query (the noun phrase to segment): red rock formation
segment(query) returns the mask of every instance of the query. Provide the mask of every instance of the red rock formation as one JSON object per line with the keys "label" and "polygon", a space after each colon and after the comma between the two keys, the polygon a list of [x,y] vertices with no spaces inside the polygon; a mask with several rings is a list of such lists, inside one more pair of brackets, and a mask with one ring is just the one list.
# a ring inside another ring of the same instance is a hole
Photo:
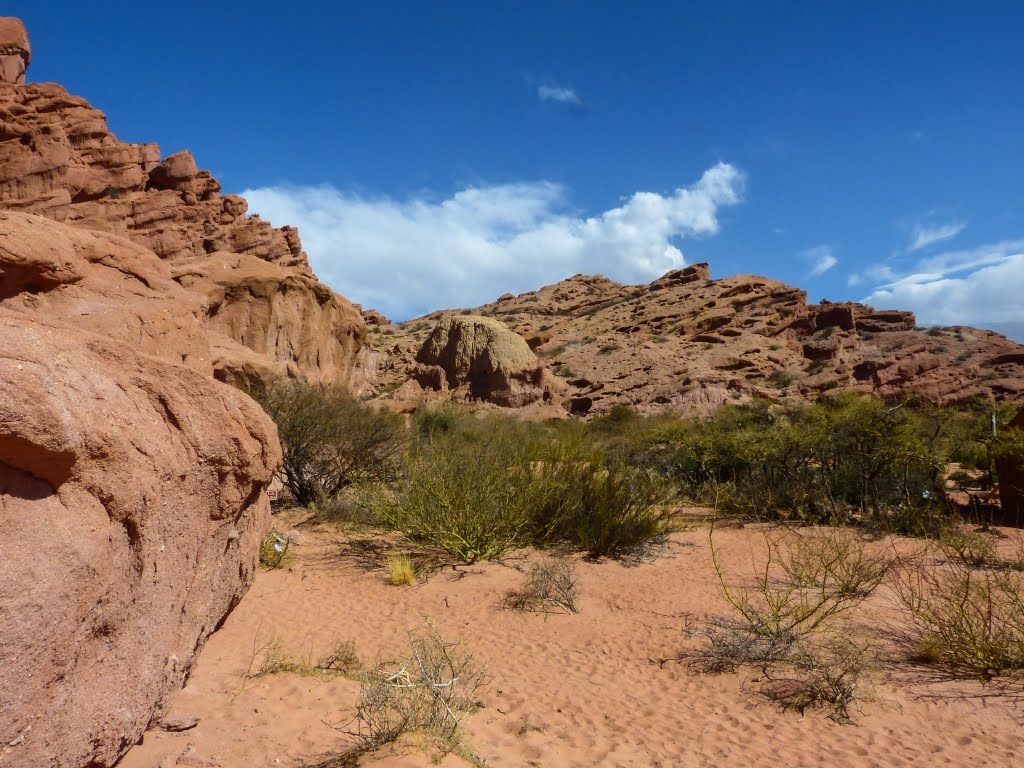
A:
{"label": "red rock formation", "polygon": [[[247,202],[237,195],[221,195],[219,182],[198,166],[187,150],[161,160],[157,144],[122,144],[108,129],[105,114],[54,84],[21,84],[23,77],[10,75],[14,61],[28,63],[28,41],[20,21],[0,19],[0,209],[33,212],[75,227],[125,236],[172,265],[176,275],[186,275],[204,299],[213,298],[218,310],[211,317],[215,331],[226,332],[228,339],[219,344],[220,375],[229,380],[249,379],[258,372],[286,372],[341,384],[350,384],[366,326],[353,306],[316,281],[296,230],[288,226],[277,228],[255,216],[247,216]],[[227,323],[224,304],[215,302],[222,292],[235,308],[247,303],[245,332],[239,332],[238,317]],[[235,270],[224,270],[224,254],[238,254]],[[243,298],[258,281],[258,295]]]}
{"label": "red rock formation", "polygon": [[0,82],[18,84],[23,83],[26,71],[31,58],[31,53],[27,33],[21,21],[15,18],[0,18]]}
{"label": "red rock formation", "polygon": [[357,309],[311,276],[244,254],[217,252],[198,262],[187,262],[172,269],[173,276],[181,286],[205,298],[207,321],[214,350],[213,363],[216,378],[235,384],[252,384],[269,376],[304,377],[313,381],[353,386],[354,362],[363,343],[365,327]]}
{"label": "red rock formation", "polygon": [[152,252],[111,235],[78,231],[33,215],[0,213],[0,590],[0,614],[7,618],[0,653],[0,761],[13,767],[110,766],[135,741],[186,677],[199,648],[248,587],[254,573],[259,543],[270,521],[264,490],[281,458],[274,426],[253,401],[232,387],[214,381],[200,299],[171,281],[167,268]]}
{"label": "red rock formation", "polygon": [[20,85],[29,47],[19,21],[0,19],[0,210],[0,292],[0,614],[7,619],[0,663],[0,763],[13,768],[111,766],[163,711],[168,695],[182,685],[201,645],[245,592],[253,576],[260,542],[270,521],[264,491],[281,459],[275,428],[253,400],[213,378],[243,381],[278,372],[338,383],[350,380],[365,328],[356,308],[315,281],[295,232],[246,217],[244,200],[219,194],[219,185],[184,152],[161,161],[156,145],[123,145],[109,133],[103,114],[54,85]]}
{"label": "red rock formation", "polygon": [[[537,291],[502,299],[471,311],[500,320],[526,339],[530,347],[573,388],[570,409],[579,414],[602,412],[617,404],[649,412],[666,408],[704,410],[758,396],[773,398],[814,398],[826,390],[844,388],[890,396],[913,393],[940,403],[978,398],[1012,399],[1024,395],[1024,348],[994,332],[970,328],[918,329],[912,312],[880,311],[855,303],[807,304],[805,292],[774,280],[743,274],[713,281],[706,263],[669,273],[646,286],[624,286],[600,276],[576,276]],[[399,325],[376,328],[370,337],[379,356],[377,390],[408,392],[410,350],[414,350],[445,311]]]}

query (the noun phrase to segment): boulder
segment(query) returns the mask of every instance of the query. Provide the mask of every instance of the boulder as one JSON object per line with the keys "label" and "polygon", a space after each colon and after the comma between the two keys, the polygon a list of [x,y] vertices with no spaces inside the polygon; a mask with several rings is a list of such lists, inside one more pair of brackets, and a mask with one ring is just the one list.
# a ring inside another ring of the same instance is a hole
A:
{"label": "boulder", "polygon": [[552,395],[552,382],[525,340],[498,320],[479,316],[451,316],[441,319],[416,355],[416,362],[423,366],[436,366],[443,370],[448,389],[465,391],[470,398],[511,407],[525,405],[540,399],[550,399]]}
{"label": "boulder", "polygon": [[263,491],[281,457],[273,425],[254,402],[236,390],[194,370],[146,355],[123,343],[29,312],[0,306],[0,614],[7,618],[0,650],[0,742],[5,766],[43,768],[112,765],[164,711],[168,695],[183,684],[203,643],[243,595],[254,575],[259,544],[269,525],[269,504]]}

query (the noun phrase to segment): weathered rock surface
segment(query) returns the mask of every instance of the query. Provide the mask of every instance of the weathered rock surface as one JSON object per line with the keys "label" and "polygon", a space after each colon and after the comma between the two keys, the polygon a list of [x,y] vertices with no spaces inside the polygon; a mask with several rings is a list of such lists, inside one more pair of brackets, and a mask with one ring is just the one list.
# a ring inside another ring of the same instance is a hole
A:
{"label": "weathered rock surface", "polygon": [[[807,304],[806,292],[767,278],[742,274],[714,281],[705,263],[669,273],[648,285],[626,286],[600,276],[576,276],[533,292],[503,298],[470,312],[497,319],[522,336],[545,364],[568,384],[570,410],[581,415],[605,412],[614,405],[627,405],[646,412],[669,409],[705,411],[757,395],[774,399],[814,398],[824,391],[842,388],[890,396],[913,393],[935,402],[955,402],[977,398],[1014,399],[1024,395],[1024,347],[995,332],[965,327],[918,329],[912,312],[878,310],[854,303]],[[369,337],[379,359],[377,388],[383,398],[411,380],[410,351],[417,348],[438,321],[454,313],[441,311],[403,324],[373,326]]]}
{"label": "weathered rock surface", "polygon": [[280,457],[274,427],[256,404],[236,390],[194,370],[140,353],[130,346],[43,316],[30,306],[13,309],[0,305],[0,615],[5,617],[4,641],[0,645],[0,761],[13,767],[111,766],[161,712],[166,696],[183,684],[199,647],[245,592],[254,574],[259,543],[270,521],[264,490]]}
{"label": "weathered rock surface", "polygon": [[[251,381],[252,376],[282,372],[345,385],[350,384],[366,326],[357,309],[317,281],[311,271],[297,231],[289,226],[278,228],[247,213],[247,202],[239,196],[220,194],[221,184],[198,166],[189,151],[180,152],[162,159],[158,145],[120,143],[107,127],[106,115],[54,84],[23,84],[15,65],[29,63],[28,40],[20,21],[0,18],[0,209],[35,213],[78,228],[123,236],[167,262],[214,310],[209,319],[216,339],[218,375],[229,381]],[[234,268],[225,267],[226,254],[234,254]]]}
{"label": "weathered rock surface", "polygon": [[0,82],[18,84],[23,83],[26,71],[31,59],[31,54],[27,31],[19,19],[3,16],[0,20]]}
{"label": "weathered rock surface", "polygon": [[244,200],[219,195],[219,186],[184,153],[161,161],[155,145],[122,145],[108,132],[103,115],[54,85],[19,85],[29,46],[20,23],[0,22],[0,417],[0,615],[6,620],[0,655],[0,764],[14,768],[110,766],[163,714],[168,696],[182,685],[202,644],[246,591],[254,573],[260,542],[270,522],[265,489],[281,459],[274,425],[251,399],[213,377],[229,380],[270,372],[341,382],[350,377],[365,327],[356,309],[318,283],[308,270],[296,233],[245,217]]}
{"label": "weathered rock surface", "polygon": [[73,229],[36,215],[0,211],[0,306],[23,310],[37,317],[63,321],[79,329],[92,331],[165,361],[181,364],[210,376],[213,371],[206,321],[207,304],[201,296],[186,290],[173,280],[168,266],[148,250],[125,239],[100,232]]}
{"label": "weathered rock surface", "polygon": [[357,309],[311,276],[244,254],[217,252],[198,262],[189,262],[172,268],[174,279],[183,287],[205,299],[207,323],[214,352],[213,363],[216,378],[234,384],[249,385],[272,376],[304,377],[312,381],[352,386],[356,358],[365,339],[365,327]]}
{"label": "weathered rock surface", "polygon": [[557,388],[525,340],[502,323],[491,318],[478,316],[451,316],[441,319],[416,354],[417,365],[412,374],[426,389],[464,391],[467,397],[509,407],[523,406],[541,399],[550,400],[555,396]]}

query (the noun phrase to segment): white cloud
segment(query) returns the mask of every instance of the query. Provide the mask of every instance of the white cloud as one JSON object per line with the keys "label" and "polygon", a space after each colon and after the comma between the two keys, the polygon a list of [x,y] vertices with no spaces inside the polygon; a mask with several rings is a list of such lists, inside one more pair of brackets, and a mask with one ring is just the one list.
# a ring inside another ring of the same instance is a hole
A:
{"label": "white cloud", "polygon": [[801,253],[802,257],[812,262],[812,267],[808,275],[810,277],[819,277],[838,265],[839,261],[832,253],[830,247],[825,245],[821,245],[806,250]]}
{"label": "white cloud", "polygon": [[921,225],[915,226],[912,235],[912,240],[907,250],[911,252],[925,248],[931,245],[954,237],[964,230],[967,226],[965,222],[953,222],[946,224],[933,226]]}
{"label": "white cloud", "polygon": [[538,98],[542,101],[553,101],[568,104],[575,107],[583,107],[583,102],[574,89],[569,87],[546,85],[541,85],[538,89]]}
{"label": "white cloud", "polygon": [[874,266],[872,274],[888,281],[875,287],[864,301],[877,307],[907,309],[915,312],[922,325],[971,325],[1006,330],[1021,340],[1021,320],[1024,316],[1024,239],[1000,242],[971,249],[944,253],[921,260],[904,274],[897,274],[891,268]]}
{"label": "white cloud", "polygon": [[275,223],[297,225],[315,273],[327,284],[350,299],[400,320],[443,307],[470,307],[493,300],[503,293],[529,291],[579,272],[600,273],[624,282],[647,282],[685,263],[676,242],[679,238],[714,234],[719,230],[718,208],[740,202],[744,176],[731,165],[720,163],[707,170],[696,183],[667,195],[638,191],[619,206],[593,216],[581,216],[569,208],[567,191],[559,185],[544,181],[465,188],[444,200],[371,198],[328,186],[278,186],[244,190],[251,211]]}

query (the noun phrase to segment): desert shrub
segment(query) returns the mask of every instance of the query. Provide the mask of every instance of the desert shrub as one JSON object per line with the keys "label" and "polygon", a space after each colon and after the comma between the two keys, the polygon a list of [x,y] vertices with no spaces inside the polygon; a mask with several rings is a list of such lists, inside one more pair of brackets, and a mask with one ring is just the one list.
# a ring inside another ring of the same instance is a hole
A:
{"label": "desert shrub", "polygon": [[587,552],[591,558],[626,555],[666,533],[669,525],[668,514],[660,507],[667,495],[663,482],[655,475],[645,470],[608,457],[602,445],[586,436],[566,434],[548,441],[537,449],[531,475],[533,486],[531,514],[533,542],[542,546],[563,543]]}
{"label": "desert shrub", "polygon": [[416,574],[411,558],[406,554],[393,554],[388,557],[385,563],[388,575],[388,583],[394,586],[407,586],[414,585],[417,579]]}
{"label": "desert shrub", "polygon": [[[350,676],[360,669],[361,664],[357,656],[354,641],[336,641],[329,652],[315,664],[311,658],[296,657],[289,652],[283,639],[278,635],[273,635],[261,644],[254,640],[253,655],[246,678],[254,678],[269,675],[288,673],[311,676],[340,674]],[[259,664],[254,673],[252,670],[258,658]]]}
{"label": "desert shrub", "polygon": [[785,709],[796,709],[802,714],[809,708],[826,708],[833,720],[845,723],[851,721],[851,710],[859,699],[864,698],[865,674],[873,665],[874,653],[870,646],[856,643],[841,637],[830,637],[828,641],[811,649],[802,649],[791,657],[785,671],[785,680],[773,680],[774,672],[770,667],[766,672],[767,682],[761,689],[761,693]]}
{"label": "desert shrub", "polygon": [[435,434],[448,433],[452,432],[457,428],[459,421],[462,417],[453,406],[444,403],[417,408],[414,417],[413,424],[418,435],[428,437]]}
{"label": "desert shrub", "polygon": [[331,523],[346,528],[359,529],[373,526],[376,522],[371,510],[366,506],[361,489],[347,489],[332,497],[323,498],[308,507],[310,511],[314,512],[318,520]]}
{"label": "desert shrub", "polygon": [[437,545],[467,562],[498,557],[529,539],[533,498],[529,446],[516,439],[517,430],[508,424],[493,422],[472,431],[461,430],[436,434],[415,444],[409,453],[403,477],[391,487],[380,489],[369,501],[376,517],[384,525],[404,532],[414,539]]}
{"label": "desert shrub", "polygon": [[632,408],[623,404],[615,404],[607,412],[594,418],[590,423],[590,429],[599,433],[606,433],[620,430],[629,424],[641,418],[639,414]]}
{"label": "desert shrub", "polygon": [[282,464],[283,482],[295,501],[304,506],[334,497],[344,489],[360,482],[390,480],[395,476],[404,439],[404,427],[400,417],[374,408],[354,398],[339,388],[292,380],[270,382],[253,394],[277,425],[284,455]]}
{"label": "desert shrub", "polygon": [[593,557],[621,555],[666,532],[667,519],[658,505],[664,496],[662,482],[645,470],[607,459],[603,446],[569,426],[550,429],[502,418],[462,420],[452,432],[428,435],[416,441],[409,452],[403,477],[392,486],[376,489],[369,502],[377,520],[418,540],[437,545],[467,562],[500,557],[509,550],[530,543],[542,546],[566,544],[586,551]]}
{"label": "desert shrub", "polygon": [[558,608],[568,613],[576,613],[578,609],[577,578],[575,565],[570,560],[560,559],[554,559],[531,565],[524,583],[520,589],[509,592],[505,600],[505,605],[509,610],[524,611],[546,611],[552,608]]}
{"label": "desert shrub", "polygon": [[669,528],[668,514],[659,506],[665,497],[662,485],[653,475],[624,464],[612,464],[605,467],[596,466],[586,469],[577,467],[566,471],[578,477],[574,493],[572,487],[566,486],[567,495],[547,527],[543,539],[548,542],[564,541],[585,551],[592,558],[625,555],[666,534]]}
{"label": "desert shrub", "polygon": [[783,370],[775,370],[767,378],[768,383],[777,388],[784,388],[790,386],[794,381],[793,375]]}
{"label": "desert shrub", "polygon": [[303,665],[291,656],[286,649],[283,639],[278,636],[274,636],[264,645],[261,663],[254,677],[276,674],[286,672],[298,672],[303,669]]}
{"label": "desert shrub", "polygon": [[909,570],[897,581],[897,591],[904,607],[910,612],[912,626],[910,638],[917,660],[943,666],[954,672],[990,679],[1024,669],[1024,574],[1010,569],[976,569],[958,558],[941,567],[924,564]]}
{"label": "desert shrub", "polygon": [[462,644],[445,641],[433,627],[429,625],[425,631],[409,633],[410,653],[404,658],[381,662],[362,673],[360,696],[354,719],[358,734],[365,750],[377,749],[407,733],[422,732],[450,745],[455,742],[462,719],[477,708],[476,697],[480,688],[486,684],[486,676]]}
{"label": "desert shrub", "polygon": [[355,643],[350,640],[336,642],[329,652],[316,664],[316,669],[327,672],[332,672],[347,676],[353,675],[359,671],[362,665],[356,651]]}
{"label": "desert shrub", "polygon": [[[711,533],[712,559],[724,594],[733,610],[730,614],[707,617],[692,634],[704,640],[702,647],[689,654],[692,663],[704,672],[717,673],[732,671],[744,666],[758,666],[767,682],[761,691],[784,707],[802,710],[811,706],[827,706],[834,718],[845,721],[870,655],[869,645],[853,641],[838,619],[861,604],[895,569],[894,557],[869,552],[864,541],[849,530],[828,530],[782,536],[765,535],[766,561],[750,585],[739,587],[728,584]],[[786,685],[769,684],[782,679]]]}
{"label": "desert shrub", "polygon": [[[824,628],[839,615],[860,605],[893,569],[895,560],[883,555],[868,554],[864,541],[845,529],[828,529],[811,533],[776,536],[765,533],[766,555],[764,567],[759,571],[752,586],[738,588],[730,586],[724,575],[712,537],[711,542],[715,569],[727,599],[744,625],[753,633],[770,640],[772,647],[784,652],[797,641]],[[777,566],[783,575],[780,579],[772,575],[773,566]]]}
{"label": "desert shrub", "polygon": [[810,523],[849,522],[856,517],[884,529],[891,515],[900,511],[944,508],[940,474],[944,459],[942,447],[917,409],[888,405],[876,398],[846,392],[811,405],[774,405],[764,401],[722,406],[709,419],[662,421],[656,429],[630,428],[634,444],[628,447],[630,463],[651,468],[674,483],[681,494],[699,503],[716,506],[723,514],[759,520],[790,520]]}
{"label": "desert shrub", "polygon": [[982,530],[972,530],[964,526],[949,526],[939,535],[939,542],[942,549],[948,558],[955,560],[970,568],[976,568],[995,565],[1000,562],[996,549],[996,544],[993,536],[990,532]]}

